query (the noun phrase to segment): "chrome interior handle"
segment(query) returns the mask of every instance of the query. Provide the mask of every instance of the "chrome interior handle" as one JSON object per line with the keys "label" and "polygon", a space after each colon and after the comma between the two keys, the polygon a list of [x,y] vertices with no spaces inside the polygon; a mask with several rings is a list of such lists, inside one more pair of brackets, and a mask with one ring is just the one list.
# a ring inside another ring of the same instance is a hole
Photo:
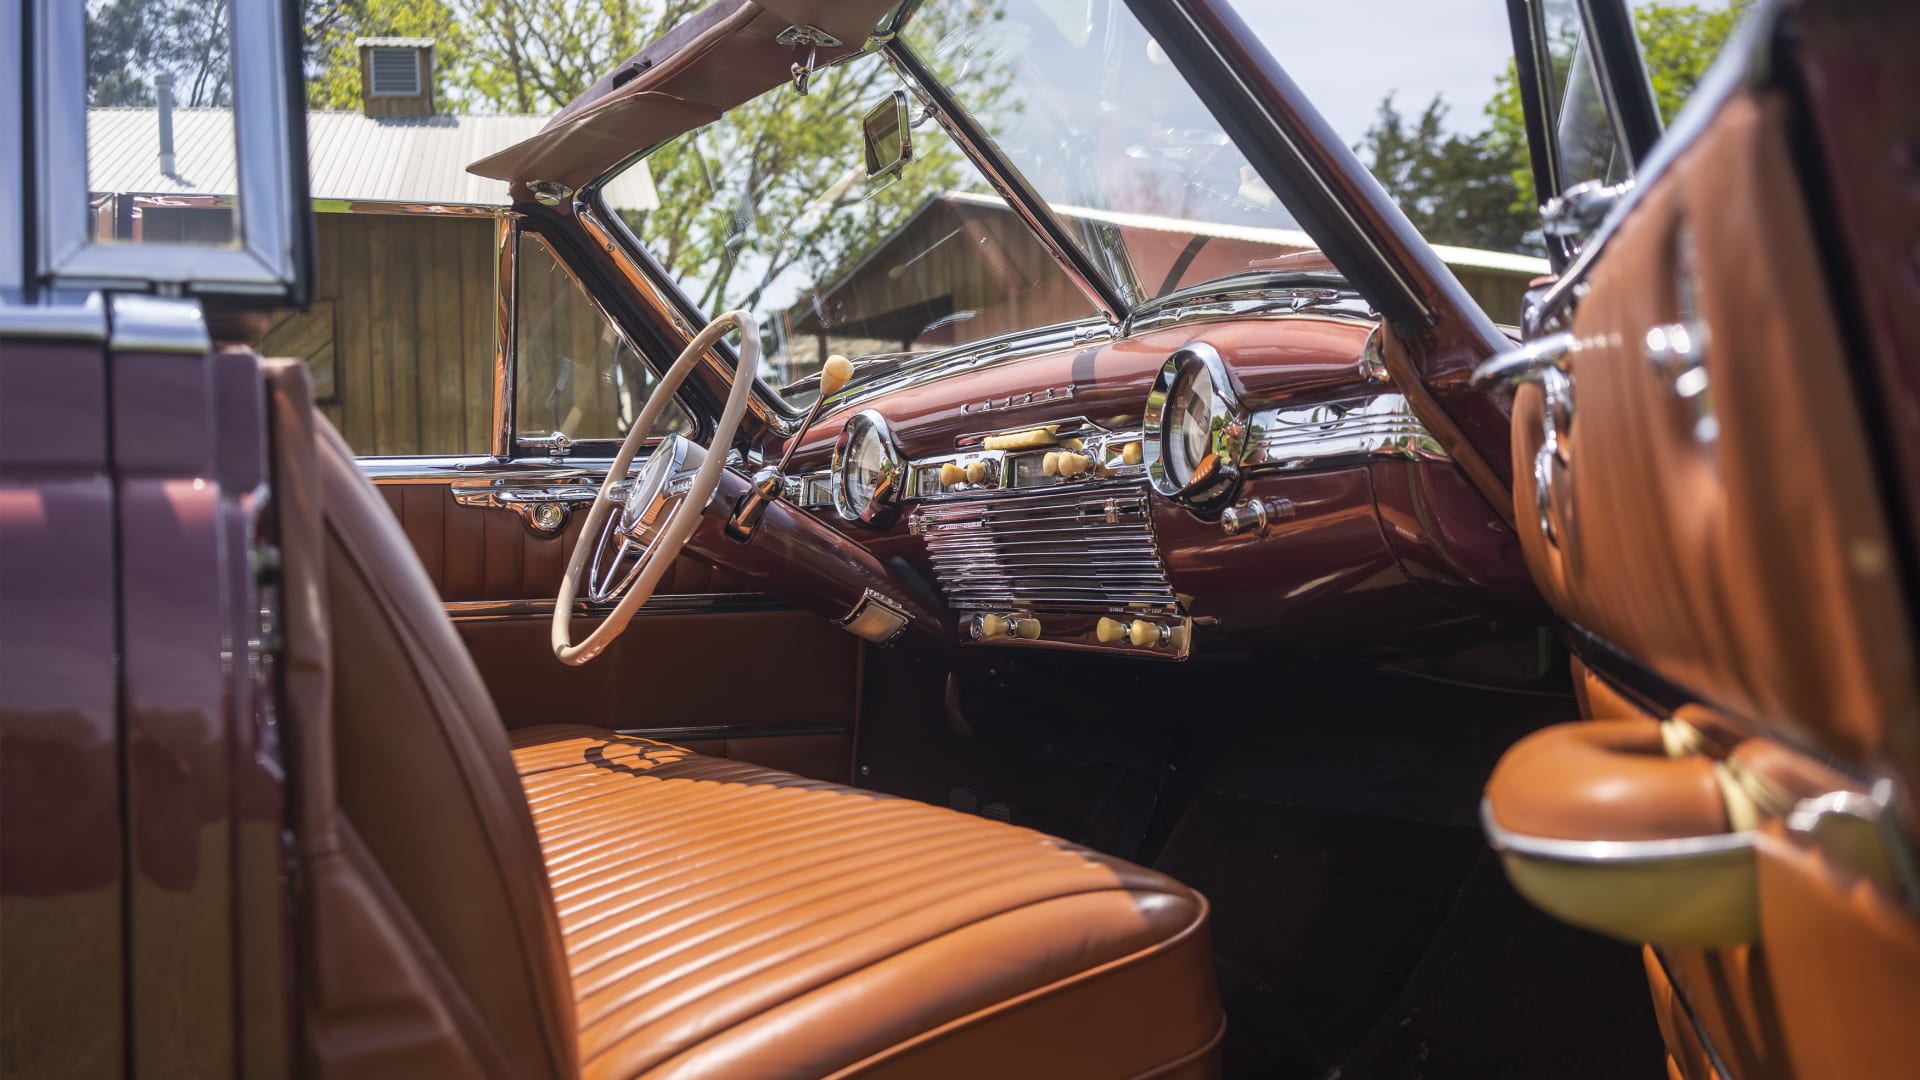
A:
{"label": "chrome interior handle", "polygon": [[1550,369],[1564,373],[1575,344],[1572,332],[1562,331],[1543,336],[1495,356],[1477,367],[1470,378],[1475,387],[1512,386],[1539,379]]}

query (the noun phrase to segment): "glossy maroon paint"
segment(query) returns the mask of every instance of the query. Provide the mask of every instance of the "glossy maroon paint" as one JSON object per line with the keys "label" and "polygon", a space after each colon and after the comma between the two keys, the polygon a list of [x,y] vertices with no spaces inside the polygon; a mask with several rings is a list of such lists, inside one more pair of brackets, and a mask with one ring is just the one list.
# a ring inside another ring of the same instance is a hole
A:
{"label": "glossy maroon paint", "polygon": [[[1458,469],[1449,463],[1395,460],[1315,473],[1271,475],[1243,482],[1232,498],[1264,497],[1291,501],[1296,514],[1261,537],[1223,535],[1215,508],[1202,514],[1157,495],[1152,498],[1157,542],[1175,591],[1193,597],[1189,612],[1231,631],[1260,630],[1269,643],[1322,646],[1398,642],[1467,619],[1537,618],[1543,613],[1519,552],[1517,537]],[[805,439],[795,461],[802,470],[827,467],[833,439],[853,411],[869,408],[882,412],[906,456],[923,458],[952,450],[959,436],[1083,417],[1121,430],[1140,429],[1149,392],[1167,356],[1183,346],[1202,341],[1220,351],[1241,401],[1256,409],[1384,391],[1361,376],[1359,362],[1372,323],[1346,317],[1302,313],[1288,316],[1187,324],[1104,345],[1011,361],[886,393],[830,414]],[[827,510],[818,519],[890,565],[905,564],[930,581],[933,576],[925,545],[900,520],[882,531],[846,522]],[[962,412],[963,405],[1073,386],[1074,398],[1001,412]]]}
{"label": "glossy maroon paint", "polygon": [[123,895],[118,694],[114,659],[118,629],[114,582],[113,491],[107,454],[105,354],[99,341],[0,341],[0,609],[0,918],[7,962],[0,966],[0,1007],[8,1035],[8,1072],[18,1075],[121,1076],[124,1069]]}
{"label": "glossy maroon paint", "polygon": [[[771,503],[750,541],[742,544],[726,534],[726,522],[733,509],[752,489],[749,479],[727,468],[687,547],[751,585],[836,621],[847,616],[869,587],[904,608],[913,620],[897,643],[940,658],[953,650],[955,618],[940,599],[910,575],[884,565],[880,558],[804,512],[779,501]],[[695,467],[705,454],[696,444],[688,447],[688,467]]]}

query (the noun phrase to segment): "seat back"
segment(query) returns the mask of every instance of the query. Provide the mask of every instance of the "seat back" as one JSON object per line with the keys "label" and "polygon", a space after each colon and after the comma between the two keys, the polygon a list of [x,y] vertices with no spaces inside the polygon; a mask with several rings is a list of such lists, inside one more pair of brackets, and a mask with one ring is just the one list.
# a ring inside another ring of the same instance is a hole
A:
{"label": "seat back", "polygon": [[314,412],[305,368],[296,362],[267,362],[285,609],[285,705],[296,801],[295,840],[300,892],[299,942],[303,1019],[310,1070],[318,1075],[481,1075],[505,1077],[570,1077],[577,1071],[570,987],[544,864],[502,723],[407,539],[331,424]]}

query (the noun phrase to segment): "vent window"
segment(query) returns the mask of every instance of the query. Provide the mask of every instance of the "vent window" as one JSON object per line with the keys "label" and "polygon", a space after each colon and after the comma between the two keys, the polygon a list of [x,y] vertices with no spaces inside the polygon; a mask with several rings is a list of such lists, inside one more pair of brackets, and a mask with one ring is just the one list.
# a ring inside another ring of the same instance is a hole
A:
{"label": "vent window", "polygon": [[422,93],[421,80],[420,50],[412,48],[375,47],[370,50],[371,93],[376,96],[417,96]]}

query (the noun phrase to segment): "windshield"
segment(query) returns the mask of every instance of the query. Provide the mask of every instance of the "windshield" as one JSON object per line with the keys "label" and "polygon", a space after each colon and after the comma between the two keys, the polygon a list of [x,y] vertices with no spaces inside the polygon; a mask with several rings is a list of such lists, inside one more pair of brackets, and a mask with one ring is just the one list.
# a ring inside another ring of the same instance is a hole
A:
{"label": "windshield", "polygon": [[827,356],[840,352],[869,368],[899,353],[944,349],[1000,334],[1095,316],[1092,305],[937,124],[914,109],[913,158],[897,175],[868,180],[861,131],[862,114],[902,85],[882,56],[872,52],[816,74],[805,97],[784,85],[730,111],[721,120],[668,142],[602,185],[603,201],[707,316],[739,307],[751,308],[763,323],[763,381],[797,407],[811,401],[814,377]]}
{"label": "windshield", "polygon": [[901,41],[943,85],[1054,212],[1130,306],[1223,276],[1272,266],[1275,260],[1315,246],[1123,2],[1113,0],[929,0],[906,22]]}

